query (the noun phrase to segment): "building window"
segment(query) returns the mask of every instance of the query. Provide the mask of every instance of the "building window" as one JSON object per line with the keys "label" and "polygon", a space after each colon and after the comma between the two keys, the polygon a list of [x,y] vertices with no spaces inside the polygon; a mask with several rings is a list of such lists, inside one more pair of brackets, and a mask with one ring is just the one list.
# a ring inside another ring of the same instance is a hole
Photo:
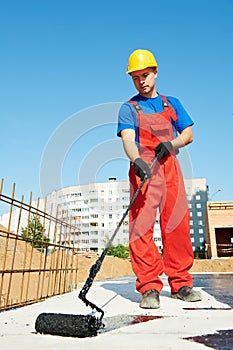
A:
{"label": "building window", "polygon": [[71,193],[70,197],[81,197],[81,193]]}
{"label": "building window", "polygon": [[[85,207],[86,208],[82,208],[82,212],[83,211],[86,212],[84,211],[89,211],[89,208]],[[79,210],[78,209],[78,211],[79,211]]]}
{"label": "building window", "polygon": [[193,220],[190,220],[190,225],[193,225]]}
{"label": "building window", "polygon": [[203,220],[198,220],[198,225],[203,225]]}
{"label": "building window", "polygon": [[204,238],[202,237],[200,237],[199,240],[200,243],[203,243],[204,242]]}
{"label": "building window", "polygon": [[204,230],[202,228],[198,230],[199,234],[203,234],[204,232]]}
{"label": "building window", "polygon": [[200,217],[202,216],[202,212],[197,212],[197,216]]}
{"label": "building window", "polygon": [[92,198],[94,199],[90,199],[90,201],[91,203],[98,202],[98,198]]}
{"label": "building window", "polygon": [[194,228],[190,229],[190,234],[194,234],[194,229],[192,229]]}
{"label": "building window", "polygon": [[200,195],[196,195],[196,200],[200,200],[201,199]]}
{"label": "building window", "polygon": [[196,206],[196,208],[200,209],[201,207],[201,203],[197,203]]}
{"label": "building window", "polygon": [[98,214],[91,214],[91,218],[98,218]]}
{"label": "building window", "polygon": [[98,226],[98,222],[90,222],[90,226],[96,226],[97,227]]}
{"label": "building window", "polygon": [[195,241],[194,237],[191,237],[191,242],[194,243]]}
{"label": "building window", "polygon": [[192,208],[192,204],[190,203],[188,203],[188,207],[191,208]]}

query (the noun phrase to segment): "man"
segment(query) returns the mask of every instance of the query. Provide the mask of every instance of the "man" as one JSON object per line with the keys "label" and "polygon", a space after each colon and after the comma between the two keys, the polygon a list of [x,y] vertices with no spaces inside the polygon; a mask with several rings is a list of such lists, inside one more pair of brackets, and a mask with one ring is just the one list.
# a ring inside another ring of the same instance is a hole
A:
{"label": "man", "polygon": [[[130,253],[133,270],[137,278],[136,283],[136,288],[143,296],[139,307],[146,308],[159,308],[160,304],[159,295],[164,284],[159,277],[164,273],[168,276],[168,280],[171,290],[171,296],[185,301],[201,301],[201,292],[193,290],[192,276],[189,272],[194,260],[190,236],[190,217],[182,175],[176,155],[179,148],[183,147],[193,141],[192,128],[193,122],[178,99],[171,97],[166,97],[159,94],[156,89],[156,81],[158,70],[158,66],[154,56],[149,50],[136,50],[129,56],[127,72],[131,77],[138,94],[122,105],[119,112],[118,127],[118,135],[122,138],[124,149],[130,161],[129,177],[131,186],[130,192],[131,198],[146,175],[147,179],[129,213],[129,229]],[[158,209],[160,213],[160,223],[163,248],[163,256],[162,258],[153,240],[154,225]],[[157,161],[152,169],[150,167],[155,156]]]}

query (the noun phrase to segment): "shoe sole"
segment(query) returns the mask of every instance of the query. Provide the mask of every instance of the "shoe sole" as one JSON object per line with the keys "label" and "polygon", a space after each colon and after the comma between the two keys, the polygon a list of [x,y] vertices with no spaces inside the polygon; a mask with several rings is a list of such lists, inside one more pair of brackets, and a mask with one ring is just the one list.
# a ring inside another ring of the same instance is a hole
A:
{"label": "shoe sole", "polygon": [[156,309],[160,308],[160,305],[156,306],[144,306],[140,305],[139,304],[140,308],[147,309]]}
{"label": "shoe sole", "polygon": [[187,298],[181,296],[181,295],[178,294],[180,293],[175,293],[170,296],[174,299],[177,299],[188,302],[192,302],[201,301],[202,299],[201,295],[197,296],[195,296],[197,297],[192,299],[192,298],[185,297]]}

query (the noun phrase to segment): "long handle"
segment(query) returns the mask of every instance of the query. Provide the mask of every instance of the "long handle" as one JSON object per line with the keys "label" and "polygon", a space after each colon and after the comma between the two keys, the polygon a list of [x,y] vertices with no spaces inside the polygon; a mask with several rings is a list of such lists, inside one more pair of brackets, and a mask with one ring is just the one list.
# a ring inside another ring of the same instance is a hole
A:
{"label": "long handle", "polygon": [[[89,306],[93,309],[95,309],[102,314],[101,318],[101,320],[104,314],[103,310],[97,307],[97,306],[86,299],[86,295],[90,288],[93,282],[95,277],[100,269],[100,268],[109,248],[110,248],[111,245],[123,222],[128,213],[139,194],[142,188],[148,177],[145,175],[138,188],[131,200],[126,210],[116,228],[114,232],[109,240],[100,256],[95,263],[90,269],[89,276],[79,294],[79,298],[87,305],[85,306]],[[155,157],[150,167],[150,169],[152,169],[157,161],[157,157],[156,159]]]}

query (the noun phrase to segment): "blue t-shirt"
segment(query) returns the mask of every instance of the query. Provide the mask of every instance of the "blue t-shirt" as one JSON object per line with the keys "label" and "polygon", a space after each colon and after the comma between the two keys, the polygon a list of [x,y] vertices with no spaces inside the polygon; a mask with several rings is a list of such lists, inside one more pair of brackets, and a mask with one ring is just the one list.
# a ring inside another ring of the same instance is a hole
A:
{"label": "blue t-shirt", "polygon": [[[118,120],[118,124],[117,135],[121,137],[121,131],[125,129],[134,129],[136,133],[136,141],[138,144],[138,122],[137,113],[134,105],[127,101],[128,102],[123,103],[119,111]],[[178,99],[170,96],[166,96],[168,102],[174,110],[178,118],[179,119],[175,121],[171,120],[173,126],[174,134],[174,139],[177,135],[177,132],[180,133],[186,128],[194,124],[192,120]],[[142,96],[139,94],[130,99],[139,104],[144,114],[149,114],[163,112],[164,110],[163,105],[162,98],[160,94],[154,98],[147,98]]]}

